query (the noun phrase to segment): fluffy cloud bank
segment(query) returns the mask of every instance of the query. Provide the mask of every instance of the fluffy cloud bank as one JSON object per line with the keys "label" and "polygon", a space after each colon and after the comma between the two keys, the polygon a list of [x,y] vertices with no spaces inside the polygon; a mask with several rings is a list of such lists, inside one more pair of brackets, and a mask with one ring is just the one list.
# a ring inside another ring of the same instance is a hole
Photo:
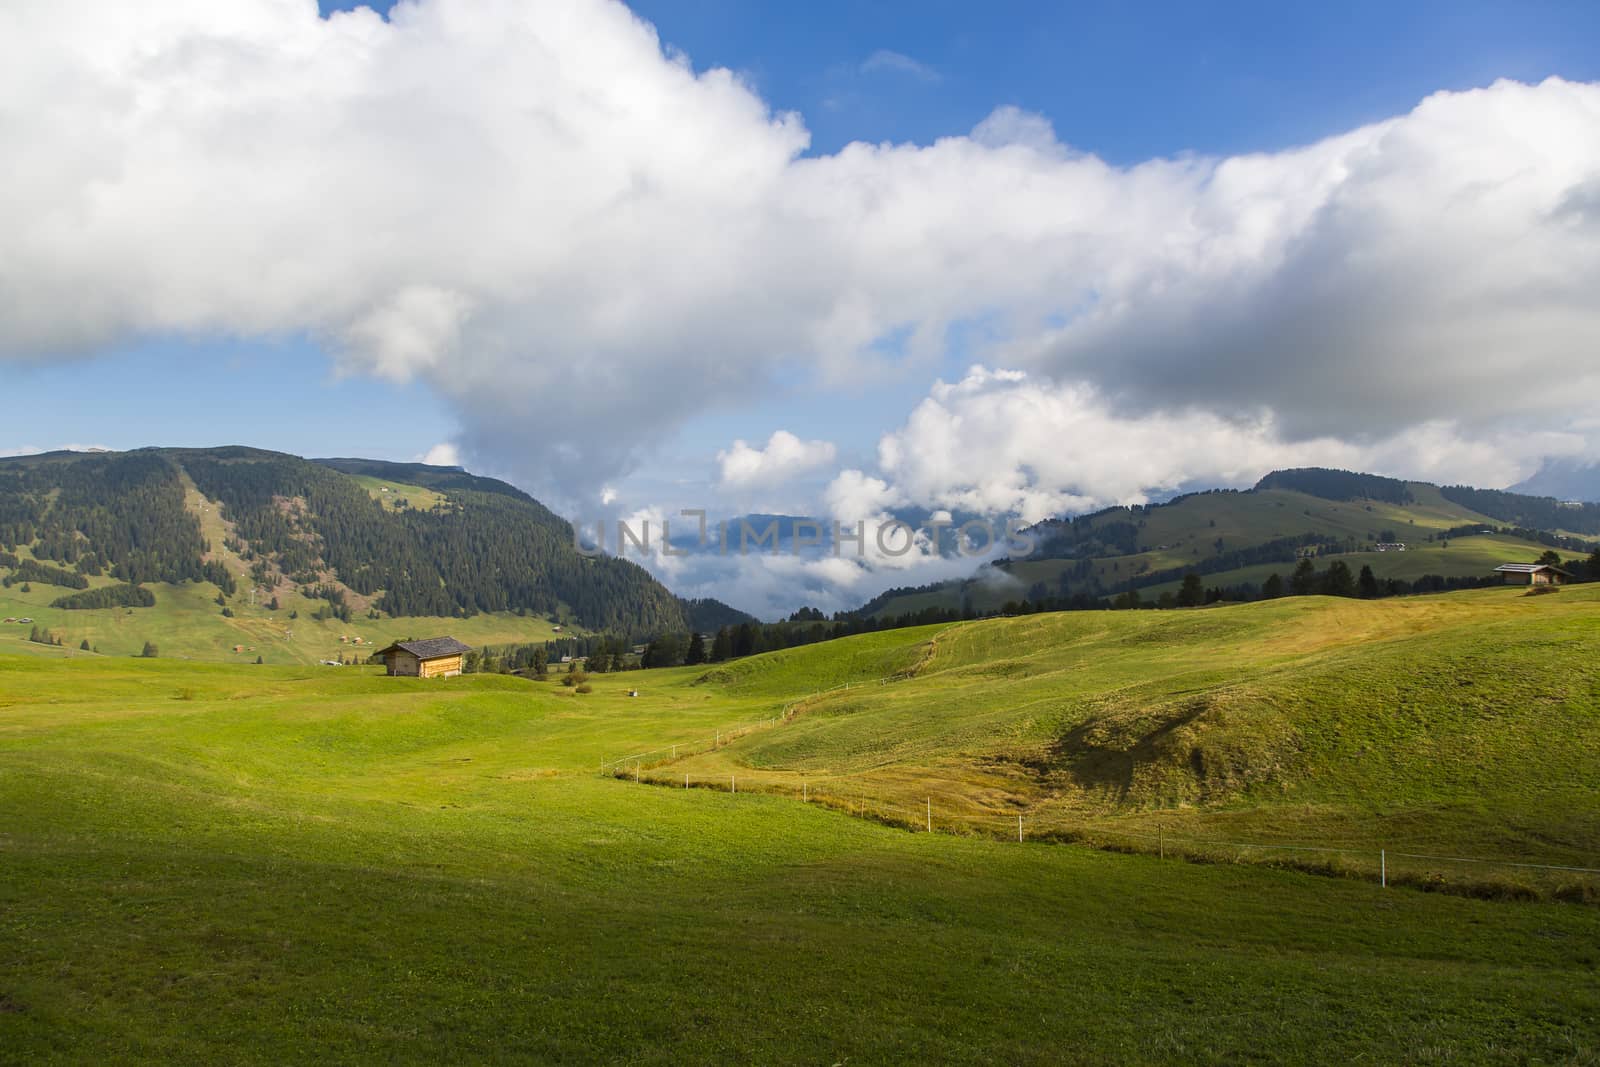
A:
{"label": "fluffy cloud bank", "polygon": [[[1116,415],[1129,457],[1100,471],[1039,473],[1030,447],[992,445],[1016,466],[1003,484],[947,487],[910,452],[921,411],[888,447],[885,492],[970,493],[1047,507],[1038,491],[1115,498],[1135,481],[1247,469],[1260,446],[1333,441],[1368,450],[1408,433],[1487,441],[1535,424],[1565,430],[1592,405],[1600,370],[1600,87],[1558,81],[1434,95],[1408,114],[1294,150],[1226,159],[1182,156],[1121,169],[1062,145],[1046,120],[1003,108],[971,133],[924,146],[854,144],[829,157],[809,157],[802,119],[777,113],[728,70],[697,71],[621,5],[600,0],[418,0],[396,6],[388,22],[365,10],[319,19],[313,0],[15,0],[0,11],[0,128],[11,151],[0,178],[0,346],[12,356],[81,352],[150,334],[316,335],[348,372],[428,381],[461,415],[461,453],[541,488],[568,472],[591,489],[699,411],[758,393],[780,369],[807,368],[826,382],[875,368],[931,366],[955,331],[977,339],[972,357],[1031,372],[1037,410],[1016,383],[1003,403],[1072,428],[1092,425],[1091,401]],[[969,422],[1006,389],[988,381],[959,403]],[[1191,464],[1169,442],[1187,435],[1218,458]]]}
{"label": "fluffy cloud bank", "polygon": [[1157,410],[1142,414],[1121,414],[1096,388],[1083,384],[1060,385],[1016,371],[993,371],[978,365],[957,383],[938,382],[901,427],[882,436],[878,447],[882,478],[852,470],[840,473],[826,492],[830,512],[871,516],[887,507],[906,503],[986,514],[1017,514],[1029,521],[1117,504],[1144,503],[1154,496],[1192,486],[1247,486],[1275,467],[1315,465],[1385,472],[1434,481],[1508,484],[1535,471],[1542,456],[1582,453],[1586,440],[1580,433],[1507,431],[1486,437],[1449,421],[1426,421],[1370,441],[1352,442],[1330,436],[1289,440],[1269,408],[1230,418],[1199,408]]}
{"label": "fluffy cloud bank", "polygon": [[822,440],[803,441],[788,431],[779,430],[772,433],[764,449],[753,448],[743,440],[736,440],[731,448],[716,455],[720,469],[720,486],[725,489],[762,488],[780,485],[799,475],[832,463],[836,454],[835,444]]}

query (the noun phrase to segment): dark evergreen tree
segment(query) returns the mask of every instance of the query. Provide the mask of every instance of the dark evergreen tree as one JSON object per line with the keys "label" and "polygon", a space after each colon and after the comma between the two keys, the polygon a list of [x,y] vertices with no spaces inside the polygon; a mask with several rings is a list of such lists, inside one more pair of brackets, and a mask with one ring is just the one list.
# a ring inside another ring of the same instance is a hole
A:
{"label": "dark evergreen tree", "polygon": [[1334,560],[1330,565],[1322,580],[1322,590],[1327,596],[1354,597],[1357,591],[1356,581],[1348,565],[1342,560]]}
{"label": "dark evergreen tree", "polygon": [[1363,565],[1357,583],[1359,596],[1365,599],[1374,599],[1381,596],[1381,588],[1370,565]]}
{"label": "dark evergreen tree", "polygon": [[1292,594],[1298,596],[1311,595],[1317,592],[1317,576],[1314,564],[1310,558],[1301,558],[1290,579],[1290,590]]}
{"label": "dark evergreen tree", "polygon": [[698,665],[706,662],[706,651],[704,639],[700,633],[695,632],[690,639],[684,659],[685,665]]}
{"label": "dark evergreen tree", "polygon": [[1185,575],[1177,595],[1177,604],[1181,607],[1193,607],[1200,606],[1203,602],[1205,591],[1200,576],[1192,571]]}
{"label": "dark evergreen tree", "polygon": [[1285,582],[1279,573],[1271,573],[1263,584],[1261,592],[1264,599],[1274,599],[1282,597],[1285,592]]}

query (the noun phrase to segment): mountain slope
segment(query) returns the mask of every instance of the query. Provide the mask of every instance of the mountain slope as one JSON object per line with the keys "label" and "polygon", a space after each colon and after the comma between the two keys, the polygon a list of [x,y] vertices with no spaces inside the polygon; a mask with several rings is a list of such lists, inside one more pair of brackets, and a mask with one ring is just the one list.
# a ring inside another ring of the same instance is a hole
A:
{"label": "mountain slope", "polygon": [[1531,477],[1511,487],[1513,492],[1539,497],[1552,497],[1562,501],[1600,502],[1600,463],[1586,463],[1574,460],[1549,460]]}
{"label": "mountain slope", "polygon": [[[890,592],[859,609],[865,614],[886,617],[909,614],[931,607],[997,611],[1007,602],[1076,596],[1105,597],[1136,588],[1148,599],[1174,589],[1187,571],[1199,573],[1208,587],[1258,586],[1273,572],[1286,579],[1301,556],[1314,555],[1319,569],[1342,559],[1354,574],[1369,565],[1377,578],[1413,582],[1427,574],[1455,580],[1487,576],[1500,561],[1532,561],[1553,545],[1572,557],[1588,554],[1584,546],[1556,535],[1591,537],[1600,532],[1600,508],[1571,508],[1552,500],[1463,487],[1445,487],[1341,471],[1308,469],[1272,472],[1249,491],[1221,490],[1186,495],[1160,505],[1117,507],[1068,520],[1049,520],[1032,528],[1040,545],[1026,560],[1002,560],[970,579]],[[1405,542],[1406,552],[1377,552],[1378,543]]]}
{"label": "mountain slope", "polygon": [[210,449],[147,449],[129,453],[55,454],[0,461],[0,548],[20,566],[58,570],[57,584],[165,583],[172,586],[204,584],[225,599],[258,587],[257,599],[307,593],[345,621],[357,616],[470,618],[494,613],[541,616],[594,629],[641,635],[688,628],[684,605],[636,564],[612,558],[586,558],[575,551],[570,525],[515,487],[453,469],[349,459],[315,462],[257,449],[229,447]]}

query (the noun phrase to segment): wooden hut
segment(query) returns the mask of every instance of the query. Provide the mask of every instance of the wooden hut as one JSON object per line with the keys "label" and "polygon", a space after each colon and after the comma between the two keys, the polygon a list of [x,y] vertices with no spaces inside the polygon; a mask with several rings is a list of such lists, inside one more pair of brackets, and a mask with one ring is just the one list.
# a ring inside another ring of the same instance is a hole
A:
{"label": "wooden hut", "polygon": [[463,656],[471,647],[447,636],[413,641],[397,642],[377,652],[384,662],[389,676],[407,676],[427,678],[456,676],[462,673]]}
{"label": "wooden hut", "polygon": [[1532,564],[1506,563],[1495,568],[1496,572],[1501,574],[1505,584],[1537,586],[1561,585],[1570,577],[1569,573],[1560,568],[1546,564]]}

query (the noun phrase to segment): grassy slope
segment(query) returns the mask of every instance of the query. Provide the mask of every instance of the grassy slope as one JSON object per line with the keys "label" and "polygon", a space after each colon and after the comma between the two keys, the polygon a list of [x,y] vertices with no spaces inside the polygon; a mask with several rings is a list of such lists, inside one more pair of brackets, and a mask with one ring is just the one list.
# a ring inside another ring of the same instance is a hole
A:
{"label": "grassy slope", "polygon": [[929,795],[945,817],[1026,815],[1036,830],[1097,828],[1153,833],[1158,821],[1170,830],[1272,840],[1533,858],[1600,866],[1600,817],[1589,800],[1600,769],[1600,585],[1535,598],[1507,589],[1368,602],[1309,598],[1177,612],[1076,612],[954,625],[938,632],[926,666],[913,679],[824,696],[805,705],[793,724],[675,764],[674,773],[743,774],[749,788],[801,789],[875,799],[920,813]]}
{"label": "grassy slope", "polygon": [[[370,671],[0,655],[0,1060],[211,1062],[536,1060],[655,1062],[1105,1061],[1589,1060],[1600,1053],[1599,913],[1583,907],[1493,904],[1256,868],[1167,864],[1145,857],[902,832],[777,797],[636,788],[592,774],[593,761],[643,738],[699,736],[720,723],[774,710],[807,678],[851,680],[916,661],[926,649],[877,637],[770,659],[719,683],[685,670],[598,677],[592,696],[505,678],[385,679]],[[943,674],[990,665],[1003,677],[1021,625],[1052,626],[1038,618],[946,632],[928,668]],[[1097,626],[1135,641],[1173,623],[1241,636],[1229,614],[1199,611],[1165,620],[1077,617],[1048,643],[1095,641]],[[833,746],[809,711],[796,723],[753,736]],[[1274,654],[1290,658],[1309,638],[1289,633]],[[910,691],[913,681],[847,692]]]}
{"label": "grassy slope", "polygon": [[366,475],[347,475],[367,490],[370,495],[390,511],[398,510],[397,505],[400,500],[404,500],[409,508],[425,512],[448,502],[448,498],[442,493],[423,487]]}
{"label": "grassy slope", "polygon": [[[1475,535],[1430,543],[1425,541],[1408,546],[1407,551],[1337,553],[1315,559],[1318,569],[1324,569],[1335,559],[1344,560],[1356,575],[1363,566],[1370,566],[1379,579],[1401,579],[1413,581],[1425,575],[1439,575],[1447,577],[1488,576],[1502,562],[1535,562],[1548,548],[1535,542],[1499,535]],[[1273,572],[1288,580],[1294,564],[1280,563],[1243,568],[1202,576],[1207,586],[1229,586],[1249,582],[1261,585]],[[1175,581],[1142,589],[1141,596],[1148,598],[1158,596],[1164,591],[1176,591],[1181,583]]]}

